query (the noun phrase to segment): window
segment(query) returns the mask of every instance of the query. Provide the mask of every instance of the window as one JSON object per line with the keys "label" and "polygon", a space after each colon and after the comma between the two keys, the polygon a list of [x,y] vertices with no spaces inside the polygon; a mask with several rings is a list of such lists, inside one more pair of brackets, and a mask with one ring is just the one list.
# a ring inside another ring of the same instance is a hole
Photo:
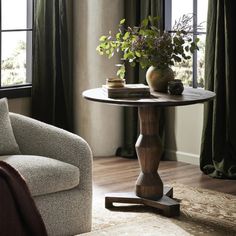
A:
{"label": "window", "polygon": [[[196,37],[200,39],[198,46],[199,46],[199,50],[194,53],[190,62],[176,64],[173,69],[176,73],[176,78],[182,80],[185,85],[191,86],[195,88],[204,86],[204,68],[205,62],[204,64],[206,31],[207,10],[208,4],[208,0],[165,0],[165,30],[170,31],[176,20],[180,18],[184,14],[192,14],[193,16],[192,25],[193,23],[193,32],[191,32],[192,37],[196,39]],[[200,30],[196,25],[201,25]]]}
{"label": "window", "polygon": [[32,80],[32,42],[33,20],[33,0],[0,0],[0,15],[1,19],[0,30],[1,28],[0,42],[1,46],[0,47],[1,70],[0,77],[0,90],[7,89],[16,88],[18,89],[23,86],[30,85]]}

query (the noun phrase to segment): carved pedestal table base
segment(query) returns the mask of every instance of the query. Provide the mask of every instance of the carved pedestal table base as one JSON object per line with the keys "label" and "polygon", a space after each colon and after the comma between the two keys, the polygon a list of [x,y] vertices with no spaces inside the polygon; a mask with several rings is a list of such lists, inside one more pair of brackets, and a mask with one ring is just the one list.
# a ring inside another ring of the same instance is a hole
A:
{"label": "carved pedestal table base", "polygon": [[140,134],[136,143],[136,150],[138,157],[141,171],[138,178],[136,182],[135,193],[110,193],[105,196],[105,207],[110,208],[115,207],[112,203],[124,203],[141,204],[159,209],[162,214],[169,217],[179,215],[180,210],[180,206],[178,202],[172,199],[173,195],[173,189],[168,187],[164,187],[161,179],[157,171],[159,164],[162,152],[162,146],[160,138],[158,134],[159,130],[159,108],[153,107],[145,106],[147,107],[139,107]]}

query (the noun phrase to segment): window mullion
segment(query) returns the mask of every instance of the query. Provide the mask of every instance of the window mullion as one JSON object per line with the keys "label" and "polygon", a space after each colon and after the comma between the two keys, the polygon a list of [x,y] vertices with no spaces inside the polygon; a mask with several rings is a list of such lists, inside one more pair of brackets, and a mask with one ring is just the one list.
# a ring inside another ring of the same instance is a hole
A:
{"label": "window mullion", "polygon": [[0,31],[3,32],[18,32],[25,31],[23,32],[28,31],[32,31],[32,28],[28,28],[24,29],[5,29]]}
{"label": "window mullion", "polygon": [[172,30],[172,0],[165,0],[165,12],[164,10],[165,17],[164,15],[165,19],[165,27],[164,29],[169,32],[173,31]]}
{"label": "window mullion", "polygon": [[[0,0],[0,66],[2,66],[2,55],[1,57],[2,53],[1,50],[2,52],[2,1]],[[1,79],[1,67],[0,69],[0,90],[2,86]]]}
{"label": "window mullion", "polygon": [[[194,39],[194,42],[197,37],[197,12],[198,8],[197,4],[197,0],[193,0],[193,41]],[[197,76],[197,51],[195,50],[193,54],[193,88],[197,88],[198,87]]]}
{"label": "window mullion", "polygon": [[[27,65],[26,72],[26,83],[31,83],[32,81],[32,31],[28,31],[30,32],[26,32],[26,67]],[[33,12],[33,2],[34,0],[30,1],[27,1],[27,28],[32,28]]]}

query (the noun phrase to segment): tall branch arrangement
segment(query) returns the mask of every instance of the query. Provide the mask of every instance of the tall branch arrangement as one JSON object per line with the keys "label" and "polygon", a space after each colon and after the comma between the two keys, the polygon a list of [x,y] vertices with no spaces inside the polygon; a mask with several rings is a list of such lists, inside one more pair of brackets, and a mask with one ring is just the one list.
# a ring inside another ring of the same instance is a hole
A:
{"label": "tall branch arrangement", "polygon": [[[140,26],[129,27],[125,28],[125,19],[121,20],[118,27],[118,32],[113,36],[111,30],[108,35],[104,35],[100,37],[100,43],[96,49],[100,55],[106,55],[109,59],[116,53],[122,52],[121,62],[129,62],[131,66],[135,66],[137,62],[144,69],[153,66],[162,69],[172,66],[177,62],[187,61],[191,59],[191,55],[195,50],[199,50],[197,44],[199,40],[197,37],[194,41],[190,33],[193,31],[192,26],[192,16],[188,15],[184,15],[177,21],[176,21],[171,32],[163,31],[156,27],[159,18],[150,16],[142,21]],[[120,67],[117,72],[117,76],[121,78],[125,78],[125,68],[124,63],[116,65]]]}

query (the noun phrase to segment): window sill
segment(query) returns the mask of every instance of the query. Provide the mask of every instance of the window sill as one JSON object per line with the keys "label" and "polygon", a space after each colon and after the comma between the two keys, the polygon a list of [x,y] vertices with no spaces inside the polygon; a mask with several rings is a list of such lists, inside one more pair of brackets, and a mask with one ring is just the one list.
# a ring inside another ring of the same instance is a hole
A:
{"label": "window sill", "polygon": [[6,97],[9,98],[18,98],[27,97],[31,97],[31,91],[32,85],[24,85],[26,86],[12,87],[4,88],[0,88],[0,98]]}

